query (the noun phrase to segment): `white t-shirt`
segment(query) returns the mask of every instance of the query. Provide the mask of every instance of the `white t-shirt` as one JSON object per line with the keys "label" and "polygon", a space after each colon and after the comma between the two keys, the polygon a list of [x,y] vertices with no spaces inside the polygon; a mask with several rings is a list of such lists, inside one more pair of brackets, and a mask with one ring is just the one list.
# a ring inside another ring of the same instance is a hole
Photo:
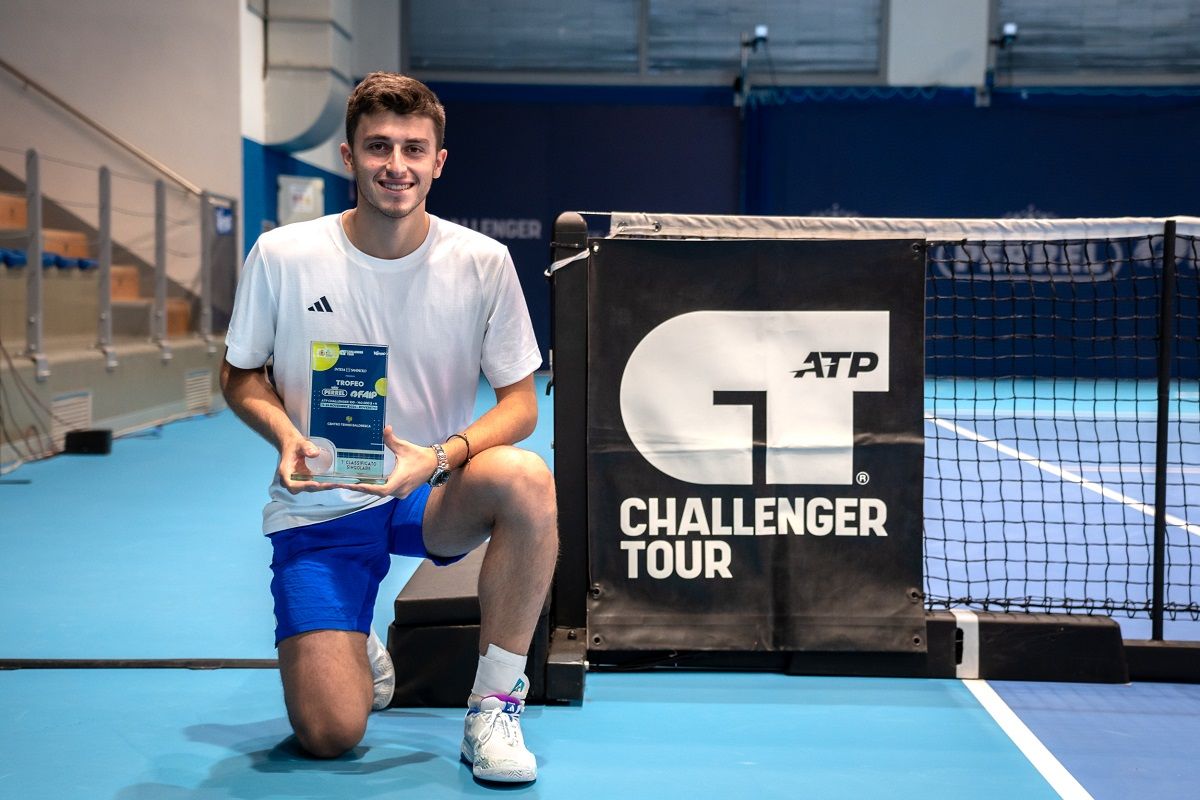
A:
{"label": "white t-shirt", "polygon": [[[514,265],[506,247],[476,232],[430,215],[427,238],[412,254],[398,260],[377,259],[358,250],[348,239],[337,214],[264,232],[249,255],[240,278],[226,341],[228,363],[247,370],[261,367],[273,356],[274,383],[290,418],[300,432],[308,431],[311,341],[389,345],[386,419],[398,437],[421,445],[442,441],[471,423],[480,371],[494,387],[506,387],[530,375],[542,362]],[[339,489],[291,495],[275,477],[263,515],[264,534],[331,519],[382,501],[362,493]],[[395,457],[387,450],[385,469],[391,471]]]}

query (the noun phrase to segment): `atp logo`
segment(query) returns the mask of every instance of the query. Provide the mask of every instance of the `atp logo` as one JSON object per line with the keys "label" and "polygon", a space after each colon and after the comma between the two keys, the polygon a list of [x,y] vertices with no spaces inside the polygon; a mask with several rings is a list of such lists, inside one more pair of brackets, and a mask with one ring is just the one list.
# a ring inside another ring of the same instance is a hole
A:
{"label": "atp logo", "polygon": [[671,318],[654,329],[636,346],[625,368],[620,387],[620,408],[626,430],[636,448],[654,467],[679,480],[696,484],[762,485],[767,484],[817,484],[848,485],[853,483],[853,393],[889,391],[889,311],[696,311]]}

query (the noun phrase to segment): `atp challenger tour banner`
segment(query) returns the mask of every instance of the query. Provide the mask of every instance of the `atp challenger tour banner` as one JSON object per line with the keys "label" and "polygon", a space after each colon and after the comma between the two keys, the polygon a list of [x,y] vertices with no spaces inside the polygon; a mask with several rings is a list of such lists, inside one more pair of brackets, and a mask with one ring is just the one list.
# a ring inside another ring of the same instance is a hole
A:
{"label": "atp challenger tour banner", "polygon": [[923,652],[925,623],[922,598],[923,364],[924,246],[911,241],[615,240],[600,240],[589,260],[588,365],[588,456],[590,564],[589,633],[594,650],[788,650]]}

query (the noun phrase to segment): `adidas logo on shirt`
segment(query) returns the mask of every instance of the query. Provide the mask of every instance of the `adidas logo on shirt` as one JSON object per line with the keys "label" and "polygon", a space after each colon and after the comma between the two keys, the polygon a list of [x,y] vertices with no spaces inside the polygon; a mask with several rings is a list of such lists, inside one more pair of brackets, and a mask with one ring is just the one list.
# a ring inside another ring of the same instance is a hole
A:
{"label": "adidas logo on shirt", "polygon": [[322,296],[317,302],[307,308],[308,311],[323,312],[332,312],[333,310],[326,297]]}

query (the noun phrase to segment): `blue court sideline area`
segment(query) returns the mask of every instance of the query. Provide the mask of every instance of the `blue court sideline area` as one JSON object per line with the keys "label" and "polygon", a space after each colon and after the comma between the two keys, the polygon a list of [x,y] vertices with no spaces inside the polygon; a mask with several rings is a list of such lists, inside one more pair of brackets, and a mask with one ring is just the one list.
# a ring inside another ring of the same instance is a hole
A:
{"label": "blue court sideline area", "polygon": [[[539,758],[541,778],[531,786],[497,789],[477,783],[457,758],[462,709],[394,709],[373,715],[363,744],[341,760],[304,760],[291,744],[277,674],[269,669],[25,669],[0,672],[0,797],[17,799],[348,798],[485,796],[503,792],[543,798],[1037,798],[1042,797],[1195,798],[1200,774],[1193,744],[1200,739],[1200,687],[1167,684],[1091,685],[935,680],[790,677],[772,674],[696,672],[590,673],[583,705],[529,708],[525,724],[527,739]],[[0,489],[0,659],[236,659],[273,658],[268,544],[258,532],[259,513],[274,460],[274,452],[226,412],[118,440],[108,457],[62,457],[23,466]],[[377,630],[385,630],[395,595],[417,565],[412,559],[396,559],[377,606]],[[549,458],[550,407],[546,402],[538,432],[526,445]]]}

